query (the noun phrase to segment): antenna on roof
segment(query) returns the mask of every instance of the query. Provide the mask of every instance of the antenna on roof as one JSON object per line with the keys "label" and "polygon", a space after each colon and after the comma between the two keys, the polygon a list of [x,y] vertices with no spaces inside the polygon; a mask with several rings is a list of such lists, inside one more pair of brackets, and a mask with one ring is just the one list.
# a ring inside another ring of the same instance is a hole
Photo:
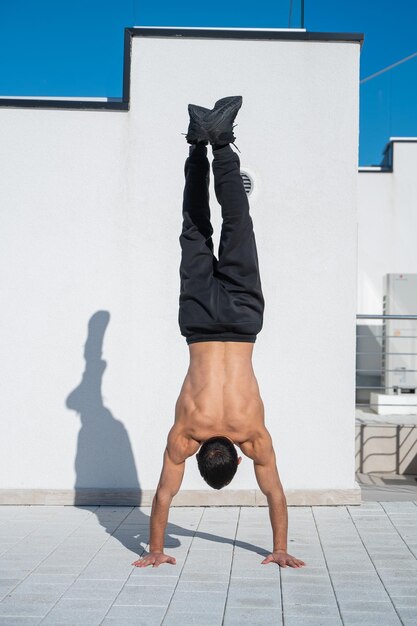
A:
{"label": "antenna on roof", "polygon": [[[301,0],[300,9],[300,18],[301,24],[300,28],[304,28],[304,0]],[[288,27],[289,28],[291,28],[292,11],[293,5],[293,0],[290,0],[289,12]]]}
{"label": "antenna on roof", "polygon": [[417,56],[417,52],[414,52],[414,53],[380,70],[361,80],[360,81],[361,84],[366,82],[399,65],[406,62],[411,59]]}

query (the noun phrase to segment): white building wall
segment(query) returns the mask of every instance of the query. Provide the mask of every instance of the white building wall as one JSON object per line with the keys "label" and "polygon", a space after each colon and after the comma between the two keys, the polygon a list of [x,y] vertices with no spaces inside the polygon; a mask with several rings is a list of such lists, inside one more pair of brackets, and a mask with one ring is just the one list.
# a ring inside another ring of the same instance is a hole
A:
{"label": "white building wall", "polygon": [[417,227],[417,181],[416,177],[417,165],[417,138],[410,141],[394,141],[392,172],[378,172],[360,171],[358,185],[358,313],[369,314],[382,314],[383,300],[383,276],[388,273],[417,273],[416,237]]}
{"label": "white building wall", "polygon": [[[359,44],[343,42],[267,41],[157,37],[133,39],[130,112],[0,108],[0,161],[2,325],[1,342],[2,363],[0,489],[70,489],[74,487],[113,487],[153,489],[158,480],[166,438],[174,416],[174,405],[188,366],[188,349],[177,324],[178,309],[181,214],[184,160],[189,151],[184,137],[188,124],[187,103],[192,102],[212,107],[216,99],[228,95],[244,95],[235,130],[242,168],[254,177],[255,189],[250,198],[266,304],[264,326],[254,348],[254,365],[266,409],[266,424],[274,439],[279,472],[285,489],[354,489],[354,410],[355,316],[357,308],[357,189]],[[245,457],[229,489],[252,489],[257,487],[250,460]],[[188,461],[183,489],[205,489],[194,458]],[[215,246],[219,240],[220,210],[211,187]],[[105,372],[100,366],[101,334]]]}

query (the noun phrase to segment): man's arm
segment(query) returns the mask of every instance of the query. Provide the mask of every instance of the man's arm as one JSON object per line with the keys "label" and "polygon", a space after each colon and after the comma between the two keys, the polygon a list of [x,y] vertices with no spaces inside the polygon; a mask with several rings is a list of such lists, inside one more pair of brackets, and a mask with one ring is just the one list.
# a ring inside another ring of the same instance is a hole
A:
{"label": "man's arm", "polygon": [[169,509],[173,498],[179,490],[182,482],[185,466],[185,456],[180,454],[178,456],[172,453],[172,448],[177,448],[178,444],[175,427],[175,425],[171,430],[168,436],[167,446],[164,453],[162,470],[159,481],[153,500],[152,505],[150,525],[150,553],[141,559],[133,563],[141,567],[149,565],[157,566],[164,562],[175,564],[176,559],[163,554],[165,534],[168,519]]}
{"label": "man's arm", "polygon": [[185,459],[180,462],[176,462],[171,458],[168,445],[164,452],[163,465],[159,482],[153,499],[151,516],[150,531],[150,552],[159,551],[163,552],[165,532],[168,519],[169,509],[173,498],[179,490],[182,482],[185,466]]}
{"label": "man's arm", "polygon": [[266,428],[262,433],[261,438],[254,444],[254,468],[257,481],[260,489],[267,499],[271,524],[273,532],[273,551],[283,550],[287,550],[288,519],[286,498],[284,492],[279,476],[276,464],[276,459],[271,437]]}
{"label": "man's arm", "polygon": [[261,564],[266,564],[270,562],[275,562],[284,567],[288,565],[292,567],[301,567],[306,563],[292,556],[287,553],[288,516],[286,498],[277,469],[275,452],[270,434],[264,427],[253,443],[253,454],[254,468],[257,481],[260,489],[267,499],[269,509],[269,513],[273,534],[273,552],[263,560]]}

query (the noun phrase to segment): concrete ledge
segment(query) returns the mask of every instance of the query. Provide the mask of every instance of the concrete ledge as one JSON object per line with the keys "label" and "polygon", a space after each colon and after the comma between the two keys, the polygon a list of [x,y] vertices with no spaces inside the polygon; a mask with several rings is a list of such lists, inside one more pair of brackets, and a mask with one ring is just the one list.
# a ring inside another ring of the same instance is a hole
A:
{"label": "concrete ledge", "polygon": [[[136,506],[151,507],[154,491],[150,490],[139,491],[135,489],[79,489],[75,490],[41,489],[0,489],[0,505],[45,505],[98,506],[102,505],[115,506]],[[172,506],[267,506],[267,500],[260,490],[182,490],[173,499]],[[355,482],[355,488],[348,489],[285,490],[286,497],[288,506],[337,505],[361,505],[361,490],[359,484]]]}
{"label": "concrete ledge", "polygon": [[370,408],[379,415],[392,415],[392,414],[409,416],[412,415],[417,415],[417,395],[412,393],[408,394],[404,393],[398,394],[387,394],[371,392],[370,395]]}

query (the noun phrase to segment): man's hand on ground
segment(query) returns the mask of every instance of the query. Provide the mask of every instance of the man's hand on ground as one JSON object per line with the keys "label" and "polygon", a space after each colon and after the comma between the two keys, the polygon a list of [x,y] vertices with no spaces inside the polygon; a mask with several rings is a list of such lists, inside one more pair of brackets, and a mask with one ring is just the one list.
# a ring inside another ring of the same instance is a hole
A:
{"label": "man's hand on ground", "polygon": [[298,568],[307,564],[303,561],[296,558],[289,554],[284,550],[279,550],[273,552],[264,559],[261,564],[266,564],[272,562],[276,563],[283,567],[288,566]]}
{"label": "man's hand on ground", "polygon": [[134,562],[131,564],[140,567],[145,567],[151,565],[154,567],[158,567],[161,563],[169,563],[175,565],[177,560],[173,557],[167,555],[162,552],[150,552],[150,553]]}

